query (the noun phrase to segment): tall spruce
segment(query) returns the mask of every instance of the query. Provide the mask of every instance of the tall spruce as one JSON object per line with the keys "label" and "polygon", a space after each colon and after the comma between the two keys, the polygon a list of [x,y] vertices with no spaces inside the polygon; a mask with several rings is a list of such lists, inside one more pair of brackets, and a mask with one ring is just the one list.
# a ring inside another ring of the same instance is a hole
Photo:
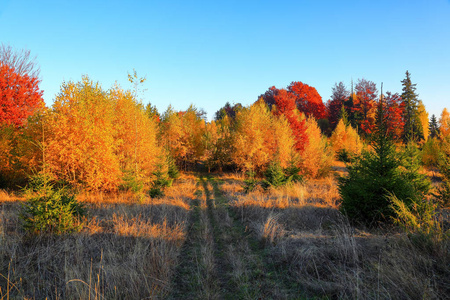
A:
{"label": "tall spruce", "polygon": [[406,71],[406,78],[401,81],[403,86],[402,90],[403,92],[401,96],[403,101],[404,107],[404,126],[403,139],[405,143],[418,140],[423,138],[423,131],[420,119],[419,118],[418,107],[419,103],[418,96],[416,93],[416,85],[411,82],[410,74],[409,71]]}
{"label": "tall spruce", "polygon": [[439,134],[439,126],[435,115],[433,114],[430,119],[429,126],[430,138],[433,138],[438,136]]}

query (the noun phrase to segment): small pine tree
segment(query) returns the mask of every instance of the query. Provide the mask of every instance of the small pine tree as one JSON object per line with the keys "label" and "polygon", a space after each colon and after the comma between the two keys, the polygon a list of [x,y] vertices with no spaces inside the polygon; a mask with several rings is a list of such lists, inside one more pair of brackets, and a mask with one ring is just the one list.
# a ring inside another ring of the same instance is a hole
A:
{"label": "small pine tree", "polygon": [[380,97],[377,113],[377,127],[373,141],[373,152],[366,151],[360,156],[356,158],[353,164],[348,166],[348,176],[339,178],[339,191],[342,198],[341,210],[353,221],[371,225],[381,222],[388,222],[395,215],[388,196],[392,194],[402,201],[409,207],[412,202],[416,201],[424,194],[416,189],[419,183],[413,183],[408,180],[413,175],[405,175],[404,171],[400,168],[401,164],[391,137],[387,134],[386,122],[384,114],[382,101],[383,97]]}

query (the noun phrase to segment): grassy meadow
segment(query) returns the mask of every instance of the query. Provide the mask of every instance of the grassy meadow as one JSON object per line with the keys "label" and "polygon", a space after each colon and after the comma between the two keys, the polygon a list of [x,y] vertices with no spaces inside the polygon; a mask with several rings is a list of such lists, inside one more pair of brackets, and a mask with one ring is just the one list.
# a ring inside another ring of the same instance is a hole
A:
{"label": "grassy meadow", "polygon": [[30,236],[22,229],[18,215],[24,199],[18,194],[0,191],[0,299],[311,299],[444,299],[450,294],[448,242],[435,244],[413,239],[395,227],[370,229],[352,226],[338,209],[340,201],[335,175],[345,173],[344,165],[336,165],[333,172],[327,177],[294,184],[265,192],[261,188],[246,194],[243,190],[243,176],[232,173],[184,173],[166,192],[163,198],[140,198],[130,192],[113,194],[101,193],[80,193],[76,199],[86,205],[88,212],[81,232],[60,236]]}

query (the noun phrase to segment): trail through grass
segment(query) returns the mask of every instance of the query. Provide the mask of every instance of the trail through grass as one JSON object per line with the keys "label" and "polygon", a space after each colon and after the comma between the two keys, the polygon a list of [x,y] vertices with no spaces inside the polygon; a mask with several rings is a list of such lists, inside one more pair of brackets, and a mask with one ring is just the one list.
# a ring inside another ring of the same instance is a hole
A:
{"label": "trail through grass", "polygon": [[197,197],[192,203],[192,216],[187,238],[180,255],[180,263],[174,276],[171,299],[183,298],[190,299],[256,299],[285,298],[285,287],[283,282],[276,273],[274,267],[267,262],[264,247],[243,225],[234,215],[229,206],[228,200],[223,194],[220,188],[220,181],[211,176],[199,175]]}

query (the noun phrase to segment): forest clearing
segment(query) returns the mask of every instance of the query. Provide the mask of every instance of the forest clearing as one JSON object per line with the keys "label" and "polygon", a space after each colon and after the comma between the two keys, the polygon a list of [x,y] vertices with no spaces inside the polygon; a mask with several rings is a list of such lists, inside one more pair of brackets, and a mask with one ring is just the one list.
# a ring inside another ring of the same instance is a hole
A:
{"label": "forest clearing", "polygon": [[87,206],[89,216],[83,229],[78,233],[62,236],[27,237],[20,228],[17,213],[23,200],[3,192],[0,196],[2,278],[1,297],[32,299],[181,299],[299,299],[322,298],[397,299],[425,299],[445,298],[449,290],[448,249],[419,243],[420,247],[403,232],[394,228],[372,229],[351,225],[338,209],[339,196],[335,178],[331,176],[266,192],[259,190],[246,194],[243,190],[243,177],[235,174],[186,173],[180,177],[163,198],[138,200],[130,192],[113,195],[89,193],[79,195],[78,200]]}
{"label": "forest clearing", "polygon": [[16,53],[12,47],[1,46],[0,51],[0,299],[391,299],[448,299],[450,292],[450,114],[445,107],[439,118],[427,112],[408,71],[402,81],[402,93],[383,92],[383,86],[361,77],[349,90],[342,81],[334,84],[331,98],[325,104],[315,87],[295,80],[285,88],[270,87],[248,106],[227,103],[216,112],[213,120],[208,120],[205,111],[191,104],[187,110],[177,110],[170,106],[162,113],[151,103],[144,105],[140,96],[145,79],[135,72],[127,74],[132,89],[124,89],[117,83],[107,90],[86,75],[79,81],[63,82],[51,106],[44,104],[34,63],[28,64],[28,55],[7,56]]}

